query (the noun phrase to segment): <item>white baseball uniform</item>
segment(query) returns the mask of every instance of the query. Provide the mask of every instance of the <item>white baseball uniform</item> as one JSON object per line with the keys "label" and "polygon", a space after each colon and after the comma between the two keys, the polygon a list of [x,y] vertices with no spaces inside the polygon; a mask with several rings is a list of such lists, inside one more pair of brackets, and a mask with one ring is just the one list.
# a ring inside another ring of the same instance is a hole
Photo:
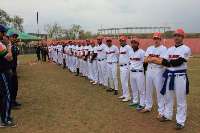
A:
{"label": "white baseball uniform", "polygon": [[[160,91],[163,85],[163,79],[162,75],[164,71],[164,67],[162,65],[158,65],[153,63],[148,63],[148,65],[146,75],[146,92],[145,105],[145,109],[150,110],[152,109],[153,103],[152,95],[153,93],[153,89],[155,86],[157,96],[158,108],[159,115],[161,115],[162,116],[164,112],[164,95],[163,97],[160,93]],[[145,52],[145,57],[149,57],[147,56],[154,57],[161,57],[167,52],[167,48],[165,46],[161,45],[157,47],[156,48],[153,44],[152,46],[148,47],[146,53]]]}
{"label": "white baseball uniform", "polygon": [[[113,45],[111,47],[107,47],[106,49],[106,53],[107,57],[106,56],[107,68],[106,66],[107,70],[106,77],[105,82],[106,80],[106,85],[107,87],[109,82],[110,87],[113,89],[118,90],[118,85],[117,70],[117,65],[119,57],[119,50],[117,46]],[[114,83],[114,88],[113,86]]]}
{"label": "white baseball uniform", "polygon": [[[177,108],[176,119],[177,123],[178,123],[184,126],[186,119],[187,110],[186,95],[189,91],[189,84],[186,83],[188,83],[187,72],[186,73],[187,67],[187,62],[186,62],[181,65],[176,67],[168,67],[167,69],[168,73],[165,73],[165,76],[169,77],[167,78],[166,79],[166,89],[164,92],[166,93],[164,93],[166,97],[166,104],[164,114],[165,117],[169,119],[172,119],[173,114],[174,96],[175,95],[176,96]],[[189,47],[183,44],[184,45],[182,45],[178,47],[173,46],[169,48],[164,57],[164,58],[168,60],[168,61],[180,58],[180,57],[186,59],[184,60],[188,60],[191,55],[191,51]],[[171,79],[174,84],[171,87],[171,84],[170,86]],[[173,79],[174,77],[174,81]]]}
{"label": "white baseball uniform", "polygon": [[105,86],[106,86],[106,75],[105,77],[106,73],[106,51],[107,45],[102,43],[102,44],[97,46],[97,58],[98,60],[97,64],[98,70],[99,76],[98,74],[99,78],[98,76],[99,83]]}
{"label": "white baseball uniform", "polygon": [[144,67],[143,68],[144,61],[145,51],[141,49],[139,49],[136,51],[134,51],[133,48],[129,55],[130,63],[130,83],[132,91],[132,103],[137,104],[137,103],[142,106],[145,106],[145,84]]}
{"label": "white baseball uniform", "polygon": [[130,54],[132,49],[129,45],[125,45],[125,46],[122,47],[121,45],[120,50],[119,62],[120,68],[120,76],[122,88],[122,96],[127,99],[131,98],[130,97],[130,94],[128,86],[129,76],[129,54]]}

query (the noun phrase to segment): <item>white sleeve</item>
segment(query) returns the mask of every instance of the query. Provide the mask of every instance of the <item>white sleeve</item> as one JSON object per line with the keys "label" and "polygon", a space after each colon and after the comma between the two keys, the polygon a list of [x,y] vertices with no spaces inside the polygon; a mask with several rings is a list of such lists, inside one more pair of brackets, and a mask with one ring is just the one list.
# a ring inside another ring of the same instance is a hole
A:
{"label": "white sleeve", "polygon": [[167,49],[168,48],[164,47],[161,52],[160,57],[162,58],[166,58]]}
{"label": "white sleeve", "polygon": [[145,51],[141,50],[141,55],[140,55],[143,62],[144,62],[145,55]]}
{"label": "white sleeve", "polygon": [[148,57],[149,55],[149,49],[148,47],[145,53],[145,57]]}
{"label": "white sleeve", "polygon": [[191,54],[191,49],[188,47],[186,47],[186,48],[183,55],[182,54],[182,58],[186,59],[187,60],[190,58]]}

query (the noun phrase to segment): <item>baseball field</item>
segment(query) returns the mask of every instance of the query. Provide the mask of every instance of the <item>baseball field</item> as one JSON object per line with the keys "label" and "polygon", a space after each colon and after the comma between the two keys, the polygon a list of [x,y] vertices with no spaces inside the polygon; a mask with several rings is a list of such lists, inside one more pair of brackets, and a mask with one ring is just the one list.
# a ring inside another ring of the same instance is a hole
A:
{"label": "baseball field", "polygon": [[[162,123],[156,120],[156,105],[151,113],[143,114],[139,113],[133,108],[129,108],[127,103],[123,103],[118,100],[117,97],[106,91],[101,86],[94,86],[89,83],[89,81],[82,77],[76,77],[71,73],[52,63],[48,63],[34,62],[35,56],[31,55],[19,56],[20,65],[18,69],[19,81],[19,94],[18,98],[23,104],[22,108],[18,110],[14,110],[12,112],[17,124],[17,128],[0,129],[0,133],[175,133],[177,132],[174,128],[175,124],[175,120],[170,122]],[[200,133],[200,75],[200,56],[197,55],[192,57],[189,63],[190,93],[188,97],[188,116],[186,126],[184,129],[178,132],[185,133]]]}

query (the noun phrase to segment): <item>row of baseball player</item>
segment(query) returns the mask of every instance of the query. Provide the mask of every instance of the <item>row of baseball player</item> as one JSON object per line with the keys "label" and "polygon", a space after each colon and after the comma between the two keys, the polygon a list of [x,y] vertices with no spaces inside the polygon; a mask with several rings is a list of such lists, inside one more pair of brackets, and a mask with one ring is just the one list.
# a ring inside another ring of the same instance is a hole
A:
{"label": "row of baseball player", "polygon": [[[139,47],[141,41],[137,38],[132,38],[129,46],[127,43],[127,36],[121,36],[119,40],[120,42],[120,48],[113,44],[111,38],[106,38],[106,44],[103,43],[103,37],[99,36],[97,39],[97,46],[94,40],[86,40],[85,42],[77,41],[75,45],[71,40],[67,45],[49,45],[49,58],[56,63],[67,67],[70,71],[88,78],[92,84],[96,85],[97,84],[102,85],[109,92],[114,92],[114,95],[118,95],[118,88],[119,90],[117,71],[119,66],[122,95],[118,98],[125,102],[131,101],[130,106],[134,106],[137,111],[144,113],[151,112],[153,105],[153,90],[155,89],[156,93],[158,109],[157,108],[158,114],[157,119],[162,122],[168,121],[172,120],[173,114],[174,95],[176,98],[177,105],[176,120],[176,129],[182,129],[185,125],[187,115],[187,106],[186,97],[189,92],[189,84],[187,74],[187,62],[191,54],[190,48],[183,43],[185,34],[183,29],[177,29],[174,34],[174,45],[167,49],[162,43],[161,33],[157,32],[153,34],[153,40],[154,44],[149,47],[145,51]],[[129,83],[130,81],[131,91],[129,89]]]}

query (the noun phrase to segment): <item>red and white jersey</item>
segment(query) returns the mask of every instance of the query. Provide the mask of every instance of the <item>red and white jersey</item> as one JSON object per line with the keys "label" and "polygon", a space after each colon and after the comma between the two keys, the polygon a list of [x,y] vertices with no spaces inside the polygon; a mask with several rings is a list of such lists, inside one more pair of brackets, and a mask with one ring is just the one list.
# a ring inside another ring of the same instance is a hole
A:
{"label": "red and white jersey", "polygon": [[90,52],[89,58],[91,61],[92,58],[93,53],[94,54],[96,47],[97,46],[91,47],[93,46],[90,46],[88,51]]}
{"label": "red and white jersey", "polygon": [[145,51],[141,49],[139,49],[136,51],[135,52],[132,48],[132,52],[131,50],[129,57],[130,61],[130,70],[144,70],[143,63],[144,63]]}
{"label": "red and white jersey", "polygon": [[62,45],[57,45],[57,48],[58,52],[62,52],[62,47],[63,49]]}
{"label": "red and white jersey", "polygon": [[[152,46],[148,47],[146,51],[145,56],[146,57],[150,56],[151,57],[163,57],[164,55],[165,53],[166,55],[167,49],[165,46],[161,45],[157,47],[156,48],[153,44]],[[153,63],[148,63],[148,68],[163,68],[163,66],[162,65],[158,65]]]}
{"label": "red and white jersey", "polygon": [[132,49],[129,45],[125,45],[123,48],[121,45],[120,50],[119,55],[120,53],[119,58],[119,65],[122,65],[127,64],[128,66],[129,62],[129,54],[131,53]]}
{"label": "red and white jersey", "polygon": [[107,45],[102,43],[102,44],[97,46],[97,59],[106,59],[106,51]]}
{"label": "red and white jersey", "polygon": [[107,46],[106,51],[106,53],[107,57],[106,55],[107,58],[107,62],[110,63],[117,63],[118,62],[119,54],[119,50],[117,46],[113,45],[110,47]]}
{"label": "red and white jersey", "polygon": [[67,44],[64,48],[64,54],[68,54],[68,47]]}
{"label": "red and white jersey", "polygon": [[[178,47],[173,46],[169,48],[163,58],[164,58],[170,61],[170,60],[174,60],[180,58],[180,57],[186,59],[184,60],[188,60],[191,55],[191,49],[187,46],[183,44],[184,45],[182,45]],[[187,69],[187,62],[183,63],[182,65],[175,67],[169,67],[168,69],[172,71],[179,70]]]}

